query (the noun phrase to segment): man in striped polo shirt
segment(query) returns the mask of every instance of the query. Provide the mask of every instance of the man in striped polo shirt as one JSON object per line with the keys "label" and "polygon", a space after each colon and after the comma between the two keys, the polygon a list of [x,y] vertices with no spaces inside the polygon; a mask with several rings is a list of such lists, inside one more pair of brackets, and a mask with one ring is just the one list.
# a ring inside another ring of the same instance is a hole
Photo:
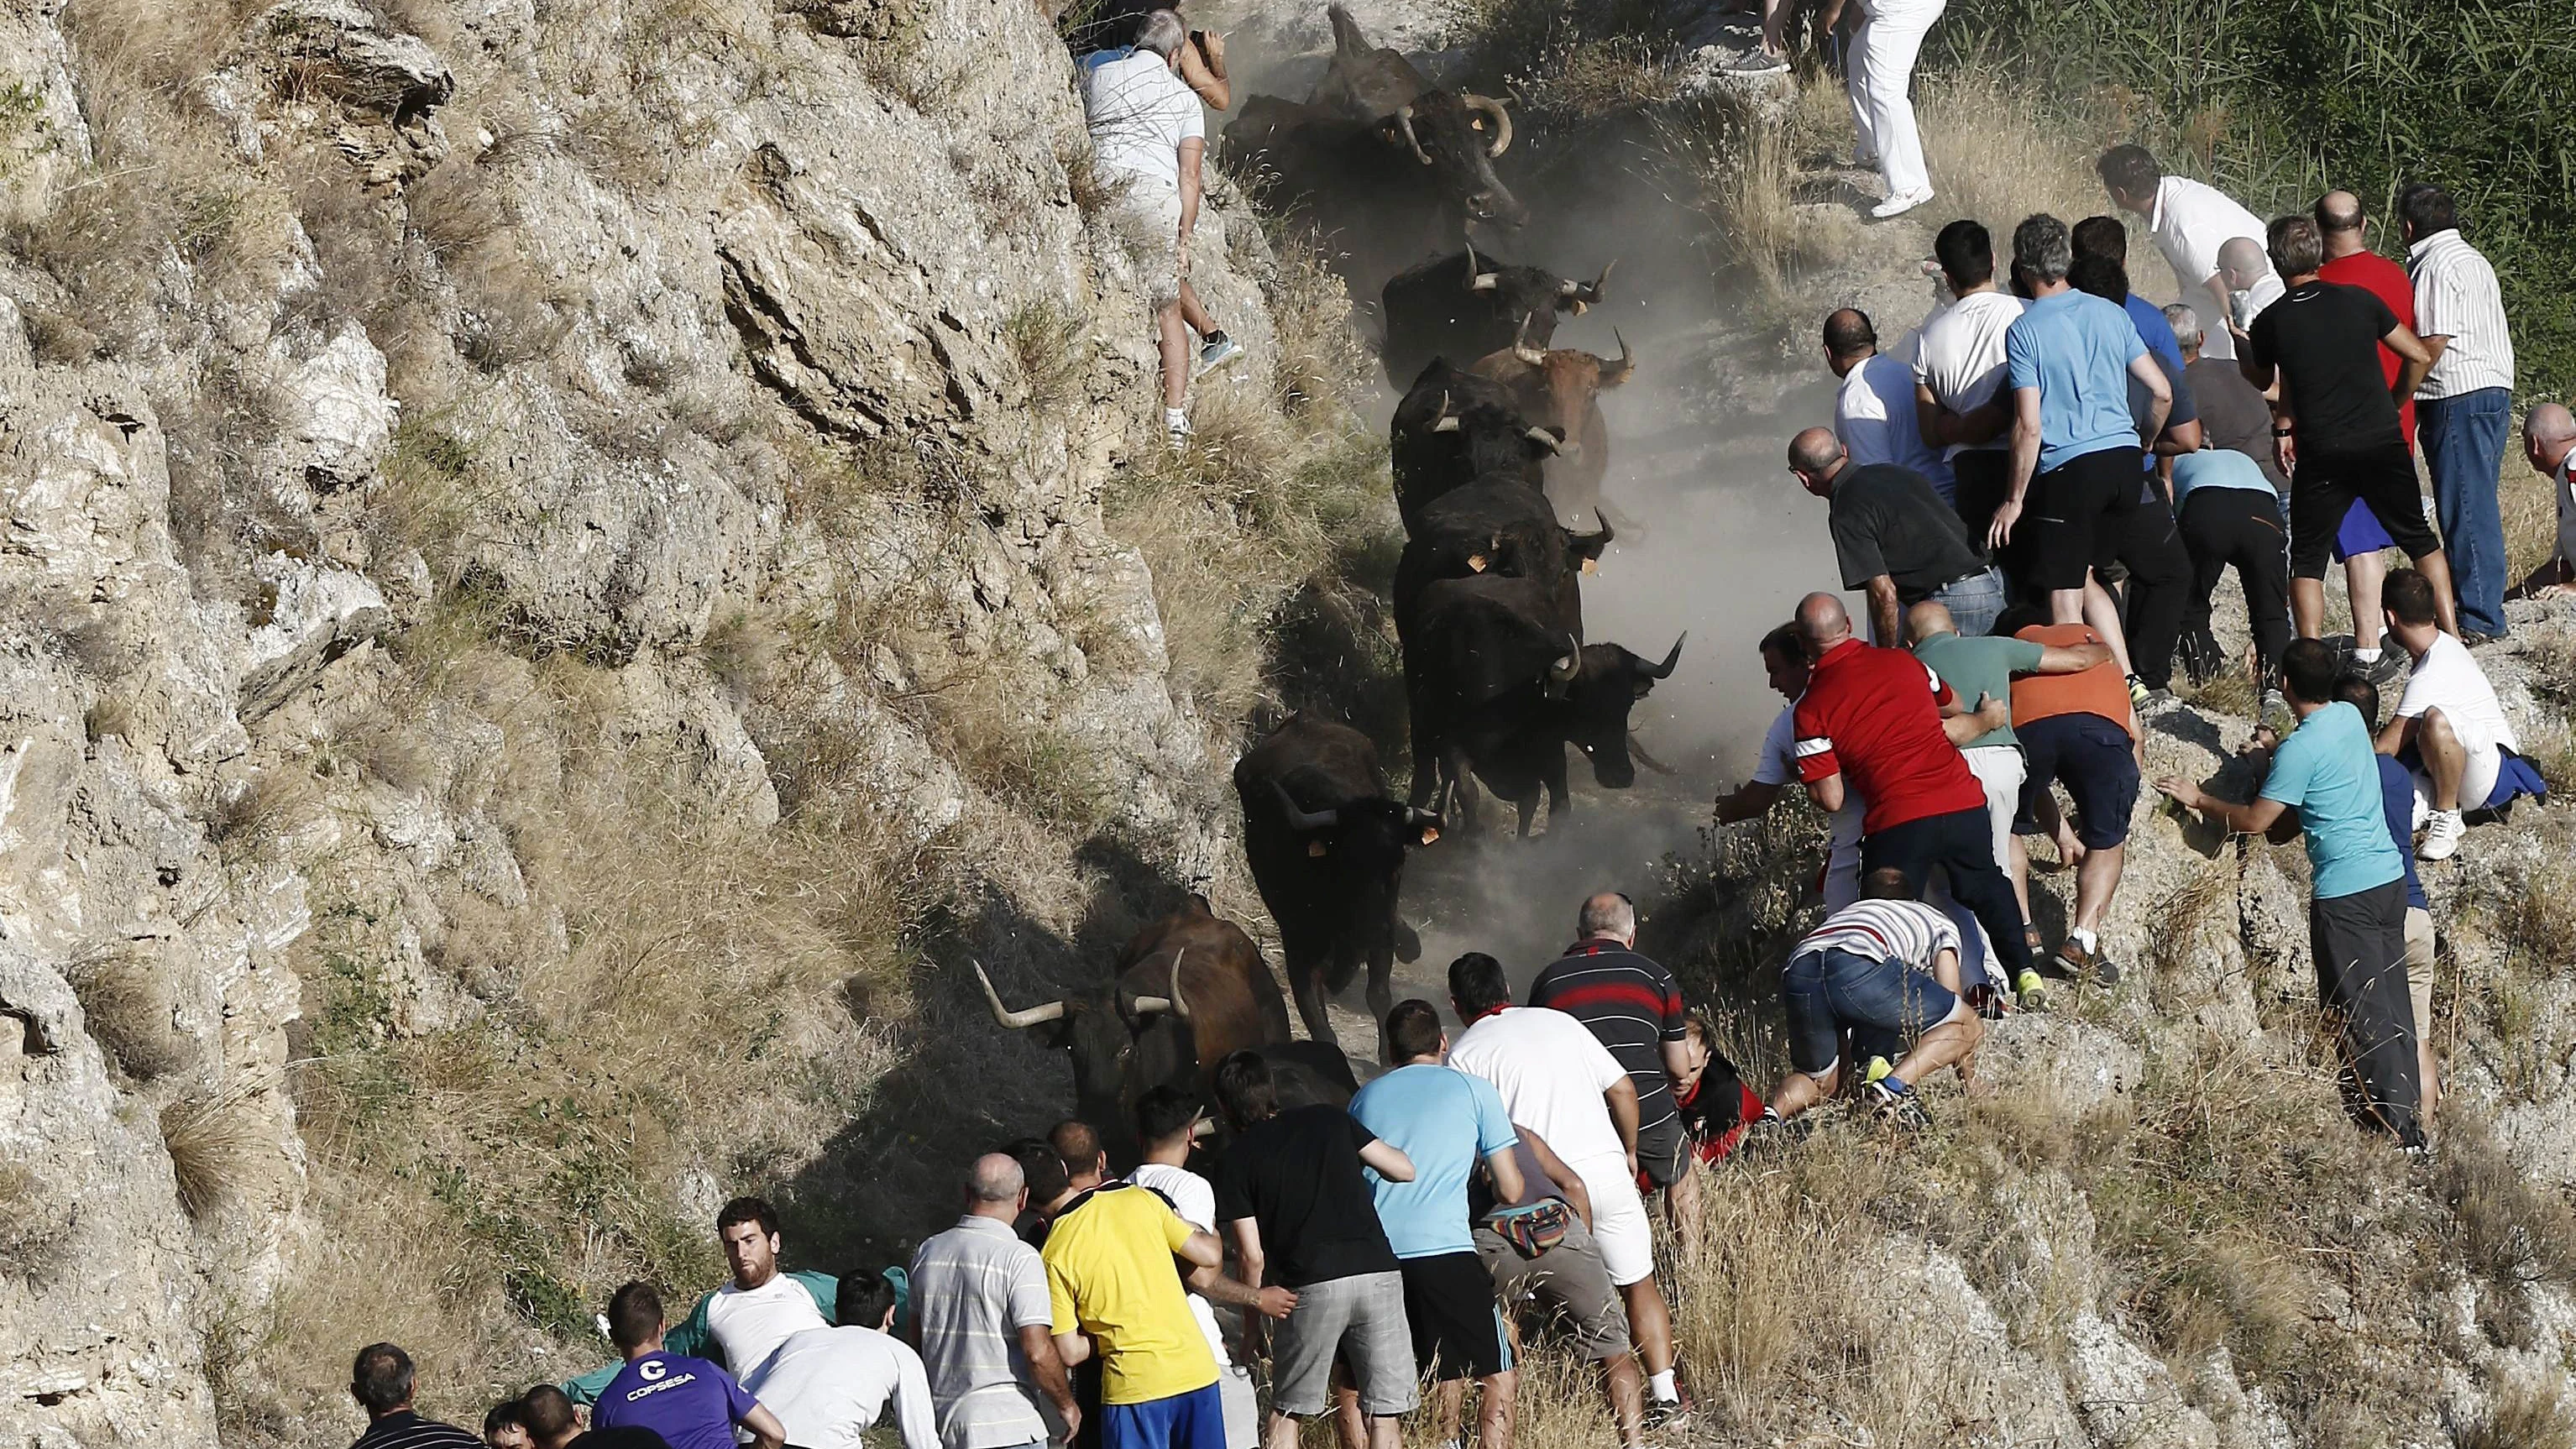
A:
{"label": "man in striped polo shirt", "polygon": [[2398,201],[2409,245],[2407,266],[2415,291],[2416,332],[2434,360],[2413,393],[2439,521],[2458,596],[2458,623],[2465,643],[2506,633],[2502,604],[2506,580],[2498,488],[2515,378],[2515,356],[2494,268],[2461,234],[2452,196],[2439,186],[2418,182],[2403,188]]}
{"label": "man in striped polo shirt", "polygon": [[1665,1191],[1667,1217],[1688,1242],[1695,1240],[1698,1222],[1696,1185],[1687,1168],[1687,1142],[1671,1088],[1672,1080],[1687,1071],[1687,1014],[1677,982],[1668,969],[1634,950],[1637,919],[1632,902],[1622,892],[1602,891],[1587,898],[1578,915],[1578,939],[1531,984],[1528,1004],[1562,1011],[1579,1019],[1629,1074],[1638,1099],[1637,1155],[1642,1189]]}
{"label": "man in striped polo shirt", "polygon": [[1791,1118],[1835,1094],[1842,1081],[1843,1036],[1855,1030],[1906,1037],[1911,1046],[1892,1072],[1863,1088],[1864,1096],[1879,1113],[1902,1126],[1923,1126],[1927,1120],[1914,1086],[1930,1073],[1954,1064],[1967,1079],[1983,1025],[1959,993],[1959,933],[1946,914],[1913,898],[1902,872],[1882,867],[1865,876],[1862,899],[1836,913],[1798,943],[1782,973],[1792,1071],[1774,1092],[1764,1120]]}

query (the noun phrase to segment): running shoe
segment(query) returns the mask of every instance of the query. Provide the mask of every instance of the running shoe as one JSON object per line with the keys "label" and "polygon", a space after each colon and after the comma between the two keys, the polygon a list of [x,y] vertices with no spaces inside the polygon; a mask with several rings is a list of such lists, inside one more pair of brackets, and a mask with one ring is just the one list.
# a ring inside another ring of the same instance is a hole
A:
{"label": "running shoe", "polygon": [[2088,976],[2104,987],[2116,986],[2121,976],[2120,968],[2100,953],[2098,942],[2090,951],[2070,935],[2058,948],[2054,958],[2070,976],[2082,979]]}
{"label": "running shoe", "polygon": [[2048,1008],[2048,993],[2044,979],[2035,968],[2024,968],[2016,978],[2017,1005],[2019,1010],[2031,1012],[2045,1012]]}
{"label": "running shoe", "polygon": [[1758,45],[1725,63],[1722,68],[1726,73],[1738,75],[1753,75],[1774,74],[1787,71],[1790,67],[1785,55],[1775,55]]}
{"label": "running shoe", "polygon": [[1239,358],[1243,353],[1243,347],[1221,330],[1207,334],[1201,345],[1193,376],[1202,376]]}
{"label": "running shoe", "polygon": [[2379,657],[2370,661],[2354,660],[2355,665],[2376,688],[2383,692],[2408,672],[2411,662],[2402,649],[2383,645]]}
{"label": "running shoe", "polygon": [[1935,194],[1929,186],[1921,189],[1890,196],[1872,208],[1871,215],[1874,219],[1884,220],[1905,214],[1933,200]]}
{"label": "running shoe", "polygon": [[1930,1127],[1930,1118],[1917,1093],[1909,1088],[1900,1091],[1892,1088],[1882,1081],[1875,1081],[1864,1088],[1863,1098],[1879,1120],[1900,1129],[1915,1130]]}
{"label": "running shoe", "polygon": [[1689,1405],[1679,1400],[1649,1402],[1643,1416],[1643,1429],[1649,1433],[1688,1428],[1692,1419],[1692,1411]]}
{"label": "running shoe", "polygon": [[2425,861],[2443,861],[2456,854],[2466,829],[2462,811],[2454,810],[2432,812],[2425,836],[2417,851],[2418,858]]}
{"label": "running shoe", "polygon": [[1195,435],[1194,430],[1185,418],[1167,422],[1167,440],[1170,447],[1176,450],[1184,449],[1189,446]]}
{"label": "running shoe", "polygon": [[1875,1084],[1892,1073],[1894,1067],[1885,1057],[1873,1055],[1869,1058],[1863,1079],[1863,1086]]}
{"label": "running shoe", "polygon": [[2144,710],[2152,692],[2139,676],[2132,674],[2126,678],[2133,709]]}

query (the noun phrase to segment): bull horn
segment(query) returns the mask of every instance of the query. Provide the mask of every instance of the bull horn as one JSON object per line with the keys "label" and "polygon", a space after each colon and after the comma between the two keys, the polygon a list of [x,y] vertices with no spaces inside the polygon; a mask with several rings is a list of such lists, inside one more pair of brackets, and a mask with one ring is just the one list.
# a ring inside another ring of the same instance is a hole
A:
{"label": "bull horn", "polygon": [[1562,684],[1574,678],[1580,667],[1579,655],[1575,654],[1568,654],[1559,657],[1550,664],[1549,673],[1550,679]]}
{"label": "bull horn", "polygon": [[1612,388],[1621,385],[1632,375],[1634,366],[1632,349],[1625,343],[1623,335],[1614,327],[1614,337],[1619,343],[1621,351],[1616,364],[1599,359],[1601,370],[1597,383],[1599,388]]}
{"label": "bull horn", "polygon": [[1677,774],[1676,770],[1660,761],[1649,753],[1632,730],[1628,737],[1629,750],[1638,763],[1661,775],[1670,776]]}
{"label": "bull horn", "polygon": [[1509,148],[1513,138],[1513,127],[1505,107],[1497,100],[1470,92],[1462,95],[1462,102],[1467,109],[1485,114],[1491,118],[1496,133],[1486,149],[1488,158],[1500,158]]}
{"label": "bull horn", "polygon": [[1006,1029],[1024,1029],[1058,1021],[1065,1013],[1065,1004],[1061,999],[1018,1011],[1006,1008],[980,962],[969,960],[996,1022]]}
{"label": "bull horn", "polygon": [[1408,808],[1411,823],[1420,826],[1440,827],[1444,824],[1442,815],[1437,811],[1424,807],[1412,806]]}
{"label": "bull horn", "polygon": [[1499,273],[1482,271],[1473,249],[1471,235],[1465,242],[1467,277],[1467,291],[1480,292],[1496,290],[1499,285]]}
{"label": "bull horn", "polygon": [[1533,310],[1524,314],[1523,323],[1517,328],[1512,349],[1514,356],[1526,366],[1533,368],[1544,367],[1546,360],[1545,350],[1530,344],[1528,336],[1538,314]]}
{"label": "bull horn", "polygon": [[1332,828],[1338,824],[1338,810],[1308,812],[1300,808],[1281,782],[1274,780],[1273,785],[1292,829],[1301,833]]}
{"label": "bull horn", "polygon": [[1172,963],[1169,986],[1169,1003],[1171,1012],[1184,1022],[1192,1022],[1192,1014],[1183,992],[1181,981],[1181,968],[1186,955],[1186,948],[1176,952]]}
{"label": "bull horn", "polygon": [[1426,167],[1435,164],[1419,141],[1412,122],[1413,108],[1406,104],[1396,111],[1396,118],[1404,140],[1417,160]]}
{"label": "bull horn", "polygon": [[1194,1122],[1191,1134],[1194,1141],[1205,1140],[1214,1136],[1218,1129],[1218,1124],[1212,1119],[1202,1117]]}
{"label": "bull horn", "polygon": [[1573,289],[1585,302],[1598,305],[1602,300],[1607,280],[1617,263],[1615,259],[1607,263],[1594,280],[1587,284],[1575,284]]}
{"label": "bull horn", "polygon": [[1434,433],[1444,433],[1460,431],[1461,420],[1449,411],[1449,393],[1444,391],[1441,397],[1441,402],[1430,431]]}
{"label": "bull horn", "polygon": [[1639,672],[1647,677],[1660,680],[1670,677],[1676,666],[1688,633],[1684,630],[1660,664],[1652,666],[1639,664]]}
{"label": "bull horn", "polygon": [[1580,457],[1580,445],[1567,440],[1557,431],[1549,428],[1533,425],[1524,430],[1528,440],[1546,448],[1556,457],[1570,459]]}

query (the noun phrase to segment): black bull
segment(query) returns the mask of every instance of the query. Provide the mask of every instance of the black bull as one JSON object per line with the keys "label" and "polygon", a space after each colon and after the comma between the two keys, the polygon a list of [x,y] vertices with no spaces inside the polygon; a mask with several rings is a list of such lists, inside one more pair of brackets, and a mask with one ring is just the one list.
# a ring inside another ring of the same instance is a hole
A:
{"label": "black bull", "polygon": [[1518,343],[1547,348],[1560,311],[1578,315],[1601,302],[1612,266],[1588,283],[1562,277],[1538,267],[1513,265],[1490,256],[1479,256],[1470,242],[1464,251],[1422,263],[1388,281],[1381,296],[1384,336],[1381,360],[1391,385],[1405,387],[1436,357],[1476,359]]}
{"label": "black bull", "polygon": [[1378,1019],[1392,1006],[1391,963],[1418,958],[1421,944],[1398,915],[1401,881],[1408,850],[1437,839],[1438,818],[1391,798],[1371,742],[1349,726],[1301,715],[1294,716],[1238,759],[1232,775],[1244,817],[1245,850],[1256,883],[1280,931],[1286,973],[1307,1035],[1321,1043],[1336,1040],[1326,1009],[1327,995],[1347,988],[1364,960],[1368,967],[1368,1001]]}
{"label": "black bull", "polygon": [[1677,666],[1682,640],[1658,663],[1613,644],[1580,645],[1558,619],[1552,591],[1540,581],[1481,575],[1435,582],[1424,590],[1404,652],[1415,761],[1413,804],[1454,796],[1470,823],[1476,806],[1472,775],[1518,807],[1520,832],[1526,835],[1543,794],[1554,821],[1569,809],[1564,748],[1571,743],[1591,760],[1597,784],[1615,790],[1633,785],[1638,759],[1654,764],[1630,739],[1629,711]]}

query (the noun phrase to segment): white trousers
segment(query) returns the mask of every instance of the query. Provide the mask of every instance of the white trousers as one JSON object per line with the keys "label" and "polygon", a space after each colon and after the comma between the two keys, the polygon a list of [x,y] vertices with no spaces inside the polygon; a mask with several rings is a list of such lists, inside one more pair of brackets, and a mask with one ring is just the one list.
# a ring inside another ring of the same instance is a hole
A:
{"label": "white trousers", "polygon": [[1934,0],[1928,4],[1898,0],[1873,6],[1854,35],[1845,60],[1846,87],[1853,108],[1860,154],[1877,157],[1889,197],[1930,190],[1930,181],[1910,96],[1911,76],[1924,39],[1945,8],[1947,0]]}

